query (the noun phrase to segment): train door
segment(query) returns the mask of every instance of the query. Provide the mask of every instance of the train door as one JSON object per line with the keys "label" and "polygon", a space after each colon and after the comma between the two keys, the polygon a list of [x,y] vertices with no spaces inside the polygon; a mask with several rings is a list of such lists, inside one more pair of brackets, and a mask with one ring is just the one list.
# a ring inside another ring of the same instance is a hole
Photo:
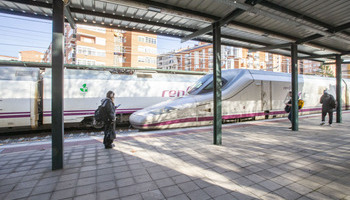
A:
{"label": "train door", "polygon": [[265,112],[269,112],[272,109],[271,104],[271,82],[269,81],[262,81],[261,84],[261,110]]}
{"label": "train door", "polygon": [[213,123],[212,118],[213,120],[213,111],[214,113],[213,106],[213,101],[209,101],[211,102],[205,102],[197,103],[196,107],[197,117],[197,121],[200,125],[211,124]]}

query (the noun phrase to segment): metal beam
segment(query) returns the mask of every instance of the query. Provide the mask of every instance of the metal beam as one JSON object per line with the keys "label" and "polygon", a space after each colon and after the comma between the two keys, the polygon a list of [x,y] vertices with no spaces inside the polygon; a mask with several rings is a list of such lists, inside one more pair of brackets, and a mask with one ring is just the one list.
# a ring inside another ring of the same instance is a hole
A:
{"label": "metal beam", "polygon": [[336,115],[336,121],[337,123],[341,123],[342,121],[342,90],[341,92],[342,84],[342,79],[341,62],[342,62],[341,57],[342,56],[338,55],[336,57],[336,98],[337,102]]}
{"label": "metal beam", "polygon": [[[301,44],[307,42],[320,38],[324,37],[323,35],[319,34],[313,34],[313,35],[300,39],[296,41],[297,44]],[[327,32],[332,33],[334,33],[342,31],[348,28],[350,28],[350,22],[333,28],[329,28],[327,31]]]}
{"label": "metal beam", "polygon": [[298,44],[302,44],[316,39],[324,37],[323,35],[319,34],[313,34],[313,35],[303,38],[296,40],[296,42],[294,43]]}
{"label": "metal beam", "polygon": [[214,119],[213,117],[214,123],[214,141],[213,141],[215,145],[221,145],[222,143],[222,96],[221,89],[222,85],[221,72],[221,29],[220,24],[219,22],[215,22],[212,27],[213,29],[213,63],[214,71],[213,75],[214,93]]}
{"label": "metal beam", "polygon": [[344,51],[346,52],[343,52],[339,55],[350,55],[350,51]]}
{"label": "metal beam", "polygon": [[[294,17],[298,19],[301,19],[311,23],[328,29],[328,32],[332,33],[337,29],[333,27],[334,26],[328,24],[305,15],[286,8],[273,3],[266,0],[261,0],[263,1],[259,1],[258,3],[270,9],[272,9],[286,14]],[[346,32],[345,34],[348,36],[350,36],[350,34]]]}
{"label": "metal beam", "polygon": [[71,14],[71,13],[70,9],[68,5],[67,4],[64,8],[64,13],[66,17],[66,18],[68,21],[72,29],[75,29],[76,25],[74,20]]}
{"label": "metal beam", "polygon": [[315,55],[304,57],[298,57],[299,61],[301,59],[306,59],[321,58],[327,58],[334,59],[336,55],[337,54],[326,54],[322,55]]}
{"label": "metal beam", "polygon": [[204,34],[205,34],[212,31],[212,27],[213,29],[212,25],[210,25],[193,33],[182,38],[181,39],[181,43],[185,42],[192,39]]}
{"label": "metal beam", "polygon": [[249,52],[263,51],[275,49],[278,49],[286,47],[290,47],[291,43],[284,43],[282,44],[272,45],[260,48],[250,49],[249,48]]}
{"label": "metal beam", "polygon": [[299,122],[298,117],[298,69],[297,50],[297,44],[293,43],[291,45],[291,58],[292,76],[291,80],[292,84],[292,111],[291,109],[292,115],[292,130],[294,131],[298,131],[298,126]]}
{"label": "metal beam", "polygon": [[64,108],[63,104],[64,76],[64,4],[62,0],[53,1],[53,12],[52,51],[52,84],[51,88],[52,92],[52,104],[51,108],[52,114],[52,169],[54,170],[63,168],[64,152],[63,148],[64,138],[64,123],[63,116]]}
{"label": "metal beam", "polygon": [[[217,21],[220,27],[224,25],[225,25],[231,21],[235,18],[244,13],[245,11],[240,9],[236,9],[224,17]],[[212,25],[210,25],[193,33],[189,35],[182,38],[181,41],[182,43],[197,37],[204,34],[212,31]]]}
{"label": "metal beam", "polygon": [[12,11],[0,8],[0,13],[4,13],[7,14],[20,16],[24,17],[28,17],[32,18],[48,20],[52,20],[52,17],[51,16],[47,16],[40,14],[22,13],[24,12],[18,11]]}
{"label": "metal beam", "polygon": [[[131,18],[103,13],[89,11],[76,8],[70,8],[71,12],[74,13],[86,14],[94,16],[98,16],[121,20],[124,21],[128,21],[148,24],[162,27],[171,28],[193,32],[198,31],[195,29],[187,28],[179,26],[172,26],[168,24],[162,24],[145,20],[140,20],[135,18]],[[220,18],[216,16],[187,9],[162,3],[156,2],[149,0],[131,0],[134,2],[138,2],[153,6],[165,8],[181,12],[185,12],[190,13],[197,16],[204,17],[214,20],[219,20]],[[229,25],[239,26],[248,29],[255,31],[261,31],[277,37],[286,38],[292,41],[296,41],[300,38],[269,30],[254,26],[246,24],[233,20]],[[8,1],[41,7],[47,8],[51,8],[53,4],[47,3],[34,1],[18,0],[5,0]],[[342,52],[343,50],[327,46],[321,44],[308,42],[313,46],[323,48],[338,52]],[[91,23],[91,25],[97,25],[92,23]],[[110,26],[104,26],[105,27],[112,27]],[[145,30],[140,32],[146,32]],[[124,27],[123,29],[128,29]],[[132,30],[131,28],[127,30]],[[100,24],[99,26],[103,26]],[[33,15],[35,18],[34,14]]]}

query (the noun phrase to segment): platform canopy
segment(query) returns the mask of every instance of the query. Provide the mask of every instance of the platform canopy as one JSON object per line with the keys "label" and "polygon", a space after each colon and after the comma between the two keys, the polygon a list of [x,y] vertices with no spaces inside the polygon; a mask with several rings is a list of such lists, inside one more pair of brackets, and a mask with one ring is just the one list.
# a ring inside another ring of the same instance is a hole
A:
{"label": "platform canopy", "polygon": [[[184,41],[191,39],[207,42],[213,42],[211,23],[216,22],[221,23],[222,44],[250,49],[256,51],[265,51],[290,56],[290,43],[298,43],[298,57],[321,61],[325,61],[334,54],[342,55],[342,59],[350,59],[350,13],[350,0],[344,0],[223,0],[68,0],[66,6],[66,18],[71,24],[85,24],[130,30],[134,30],[181,38]],[[0,4],[0,12],[49,19],[52,15],[52,0],[2,0]],[[326,55],[321,59],[319,55]]]}

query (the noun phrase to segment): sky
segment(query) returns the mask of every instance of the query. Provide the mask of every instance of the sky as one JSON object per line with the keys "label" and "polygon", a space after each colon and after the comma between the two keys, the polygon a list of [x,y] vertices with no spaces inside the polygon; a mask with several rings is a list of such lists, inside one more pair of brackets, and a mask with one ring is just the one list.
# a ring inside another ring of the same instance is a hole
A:
{"label": "sky", "polygon": [[[14,57],[18,57],[20,51],[35,50],[44,53],[47,49],[51,41],[52,35],[52,25],[51,21],[47,20],[43,20],[34,18],[23,17],[15,15],[11,15],[0,13],[0,55],[10,56]],[[158,54],[168,52],[189,46],[193,46],[199,42],[191,41],[185,43],[181,43],[180,39],[169,37],[161,36],[157,36],[157,48]]]}

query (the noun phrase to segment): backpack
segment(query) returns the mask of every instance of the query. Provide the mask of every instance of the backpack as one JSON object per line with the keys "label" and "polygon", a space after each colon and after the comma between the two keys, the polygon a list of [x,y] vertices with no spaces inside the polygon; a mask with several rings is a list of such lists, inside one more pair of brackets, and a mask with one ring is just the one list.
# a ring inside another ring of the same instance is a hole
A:
{"label": "backpack", "polygon": [[287,105],[286,105],[284,109],[286,113],[289,113],[291,111],[291,107]]}
{"label": "backpack", "polygon": [[104,100],[102,103],[95,111],[94,117],[97,122],[101,122],[105,121],[107,117],[106,114],[105,107],[104,105],[107,100]]}

